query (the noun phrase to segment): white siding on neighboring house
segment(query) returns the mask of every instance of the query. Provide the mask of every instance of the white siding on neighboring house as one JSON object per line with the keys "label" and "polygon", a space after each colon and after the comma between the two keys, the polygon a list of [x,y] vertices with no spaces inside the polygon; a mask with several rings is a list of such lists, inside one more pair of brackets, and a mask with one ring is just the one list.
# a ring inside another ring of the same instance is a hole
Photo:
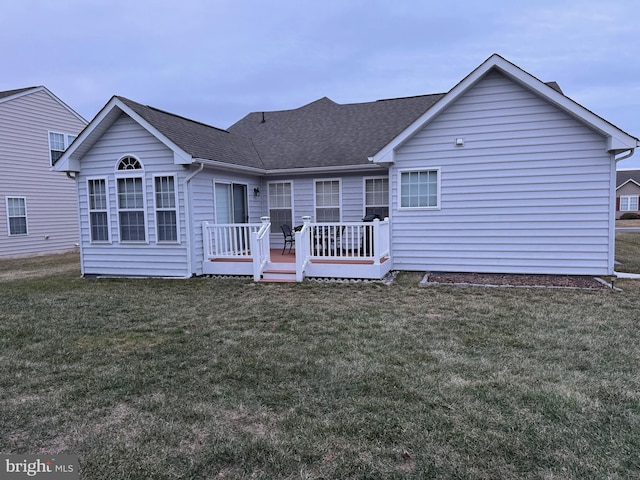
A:
{"label": "white siding on neighboring house", "polygon": [[[404,270],[511,273],[608,274],[612,269],[609,253],[611,202],[609,185],[613,169],[604,138],[566,114],[498,73],[491,72],[397,150],[394,165],[390,172],[391,199],[393,203],[392,242],[394,268]],[[399,170],[440,169],[440,205],[435,209],[398,209]],[[455,138],[463,138],[464,146],[455,146]]]}
{"label": "white siding on neighboring house", "polygon": [[[0,164],[2,171],[0,178],[0,257],[18,256],[69,251],[79,243],[77,200],[74,182],[62,173],[50,171],[49,132],[57,132],[76,135],[84,128],[85,122],[49,94],[46,90],[41,89],[0,103]],[[28,230],[26,235],[9,235],[7,224],[6,197],[24,197],[26,201]]]}
{"label": "white siding on neighboring house", "polygon": [[[83,275],[155,276],[186,277],[192,273],[187,264],[187,241],[185,207],[183,183],[188,173],[187,169],[173,164],[173,152],[143,128],[127,116],[123,114],[96,143],[82,160],[82,170],[77,180],[81,228]],[[145,197],[146,231],[146,243],[121,243],[119,229],[117,195],[117,176],[116,167],[118,160],[126,155],[132,155],[139,159],[144,168],[140,173],[144,176],[143,188]],[[167,176],[175,175],[175,185],[178,195],[177,215],[178,223],[178,242],[158,242],[156,228],[156,214],[154,192],[154,179],[156,175]],[[108,213],[111,242],[91,242],[87,188],[87,179],[107,178]]]}

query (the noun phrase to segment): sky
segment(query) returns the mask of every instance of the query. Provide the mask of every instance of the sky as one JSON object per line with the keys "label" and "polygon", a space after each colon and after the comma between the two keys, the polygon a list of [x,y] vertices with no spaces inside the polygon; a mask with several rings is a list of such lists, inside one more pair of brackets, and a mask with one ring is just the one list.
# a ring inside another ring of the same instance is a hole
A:
{"label": "sky", "polygon": [[[292,109],[326,96],[338,103],[351,103],[446,92],[495,52],[543,81],[557,81],[566,95],[633,136],[640,137],[640,6],[636,0],[487,0],[481,1],[383,0],[197,0],[4,0],[0,20],[0,91],[43,85],[89,121],[114,94],[224,129],[250,112]],[[632,158],[618,163],[618,168],[640,168],[640,149]]]}

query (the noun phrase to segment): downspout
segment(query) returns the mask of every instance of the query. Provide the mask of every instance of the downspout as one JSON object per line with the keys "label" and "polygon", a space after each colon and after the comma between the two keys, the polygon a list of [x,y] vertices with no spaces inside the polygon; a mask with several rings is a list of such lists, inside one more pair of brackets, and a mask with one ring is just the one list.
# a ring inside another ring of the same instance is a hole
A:
{"label": "downspout", "polygon": [[614,158],[616,162],[629,158],[634,155],[635,149],[629,149],[628,153],[625,155],[621,157],[614,157]]}
{"label": "downspout", "polygon": [[185,202],[185,214],[186,218],[185,222],[186,228],[187,256],[187,270],[186,277],[189,278],[193,272],[192,243],[192,219],[190,207],[190,192],[189,187],[190,181],[204,169],[204,164],[201,162],[196,162],[200,167],[187,176],[183,182],[184,186]]}
{"label": "downspout", "polygon": [[614,154],[615,163],[614,164],[614,171],[612,180],[613,188],[613,220],[611,220],[613,224],[611,229],[610,238],[610,252],[612,264],[608,268],[612,275],[616,275],[618,274],[615,270],[615,225],[616,193],[615,193],[617,185],[615,184],[617,183],[615,170],[617,170],[616,164],[619,161],[630,158],[634,153],[636,149],[632,148],[627,151],[629,152],[620,157],[616,158]]}

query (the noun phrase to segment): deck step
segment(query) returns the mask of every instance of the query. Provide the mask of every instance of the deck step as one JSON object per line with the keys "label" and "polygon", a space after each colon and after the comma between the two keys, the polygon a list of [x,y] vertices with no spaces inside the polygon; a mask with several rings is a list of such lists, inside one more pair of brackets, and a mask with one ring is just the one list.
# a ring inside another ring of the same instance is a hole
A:
{"label": "deck step", "polygon": [[276,263],[272,262],[267,265],[267,268],[263,271],[262,282],[296,282],[296,275],[295,264],[289,263]]}

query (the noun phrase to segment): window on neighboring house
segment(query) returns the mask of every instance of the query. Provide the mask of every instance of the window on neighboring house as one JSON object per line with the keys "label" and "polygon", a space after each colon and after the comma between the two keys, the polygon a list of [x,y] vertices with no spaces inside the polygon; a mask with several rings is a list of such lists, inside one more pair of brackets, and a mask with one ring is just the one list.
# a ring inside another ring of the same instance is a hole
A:
{"label": "window on neighboring house", "polygon": [[319,180],[315,182],[315,202],[316,222],[339,222],[341,219],[340,204],[340,180]]}
{"label": "window on neighboring house", "polygon": [[108,209],[107,191],[105,179],[88,179],[88,186],[89,215],[90,229],[91,242],[109,242]]}
{"label": "window on neighboring house", "polygon": [[157,176],[154,181],[157,234],[157,242],[178,242],[177,214],[175,184],[175,180],[174,176]]}
{"label": "window on neighboring house", "polygon": [[365,180],[365,215],[377,214],[383,219],[389,216],[388,198],[389,192],[389,183],[388,178],[370,178]]}
{"label": "window on neighboring house", "polygon": [[639,196],[620,196],[620,211],[633,211],[637,212],[639,209]]}
{"label": "window on neighboring house", "polygon": [[400,171],[400,208],[439,208],[439,169],[432,170],[406,171]]}
{"label": "window on neighboring house", "polygon": [[27,235],[27,222],[26,197],[6,197],[8,232],[10,236],[17,235]]}
{"label": "window on neighboring house", "polygon": [[117,198],[120,240],[124,242],[142,242],[146,241],[146,232],[144,190],[144,185],[143,176],[135,176],[127,175],[137,173],[143,168],[141,162],[136,158],[132,156],[125,156],[117,163],[117,171],[125,175],[121,177],[117,178]]}
{"label": "window on neighboring house", "polygon": [[286,224],[293,227],[292,196],[292,184],[289,182],[280,182],[278,183],[268,183],[268,190],[269,214],[272,223],[279,230],[280,225]]}
{"label": "window on neighboring house", "polygon": [[68,134],[55,132],[49,132],[49,144],[51,165],[54,165],[56,161],[60,158],[69,145],[75,140],[76,136]]}

